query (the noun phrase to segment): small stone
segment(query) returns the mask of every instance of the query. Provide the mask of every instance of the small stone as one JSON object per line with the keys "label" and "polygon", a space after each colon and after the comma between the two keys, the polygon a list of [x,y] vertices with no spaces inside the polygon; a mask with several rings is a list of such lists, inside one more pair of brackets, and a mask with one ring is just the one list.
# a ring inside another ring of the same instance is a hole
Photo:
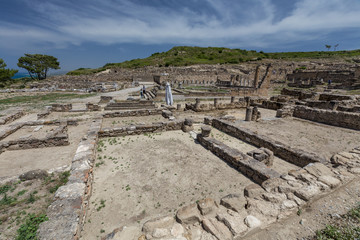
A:
{"label": "small stone", "polygon": [[301,219],[299,223],[302,225],[304,225],[306,223],[306,219]]}
{"label": "small stone", "polygon": [[244,223],[250,228],[255,228],[261,226],[261,221],[254,216],[250,215],[249,215],[244,219]]}
{"label": "small stone", "polygon": [[175,219],[171,216],[167,216],[165,217],[161,217],[150,220],[144,223],[142,230],[145,234],[152,234],[155,229],[157,228],[161,228],[170,229],[173,225],[175,223]]}

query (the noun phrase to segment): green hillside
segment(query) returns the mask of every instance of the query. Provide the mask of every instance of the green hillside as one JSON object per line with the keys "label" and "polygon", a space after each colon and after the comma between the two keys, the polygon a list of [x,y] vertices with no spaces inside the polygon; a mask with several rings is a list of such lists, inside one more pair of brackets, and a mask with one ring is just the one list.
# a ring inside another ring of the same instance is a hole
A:
{"label": "green hillside", "polygon": [[66,73],[69,75],[91,74],[115,67],[132,68],[137,68],[147,66],[157,66],[161,67],[176,66],[187,66],[197,64],[236,64],[251,61],[256,61],[264,59],[311,59],[328,58],[349,57],[360,56],[360,50],[344,51],[326,51],[304,52],[287,52],[271,53],[257,52],[253,50],[250,51],[238,49],[221,48],[213,47],[204,48],[200,47],[191,47],[182,46],[178,47],[175,47],[166,52],[152,54],[151,56],[143,59],[136,59],[119,63],[109,63],[100,68],[94,69],[86,68],[82,68]]}

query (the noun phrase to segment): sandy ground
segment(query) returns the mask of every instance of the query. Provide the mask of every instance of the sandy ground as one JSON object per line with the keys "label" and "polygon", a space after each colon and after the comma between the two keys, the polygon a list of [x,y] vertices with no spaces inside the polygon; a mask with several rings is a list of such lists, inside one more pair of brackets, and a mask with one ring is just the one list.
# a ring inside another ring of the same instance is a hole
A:
{"label": "sandy ground", "polygon": [[[211,133],[211,137],[212,137],[224,143],[225,144],[242,152],[245,154],[250,151],[257,149],[258,148],[238,139],[231,136],[212,127]],[[287,173],[291,170],[299,169],[299,167],[288,162],[280,158],[276,157],[274,157],[274,162],[272,167],[269,167],[281,174],[283,174]],[[195,130],[198,132],[202,131],[200,129],[202,125],[201,126],[200,124],[195,126]]]}
{"label": "sandy ground", "polygon": [[92,196],[90,200],[89,212],[82,235],[82,239],[98,239],[118,227],[123,226],[138,226],[140,230],[144,222],[157,216],[174,215],[176,210],[183,206],[204,198],[209,197],[217,200],[231,193],[243,194],[243,188],[252,182],[230,166],[194,141],[189,134],[181,131],[174,131],[156,134],[103,139],[104,146],[98,156],[96,162],[97,167],[94,168],[94,180]]}
{"label": "sandy ground", "polygon": [[275,118],[256,122],[248,122],[242,121],[238,122],[239,126],[244,127],[263,135],[266,135],[278,141],[303,150],[321,155],[328,159],[334,154],[342,151],[346,151],[358,146],[360,138],[359,131],[336,127],[294,118],[285,119],[283,118]]}
{"label": "sandy ground", "polygon": [[140,124],[150,124],[156,122],[164,122],[169,120],[167,119],[166,119],[160,115],[151,115],[151,116],[131,117],[126,117],[108,118],[104,118],[102,123],[102,127],[104,128],[111,127],[117,127]]}
{"label": "sandy ground", "polygon": [[49,170],[54,168],[58,168],[66,165],[70,165],[79,143],[82,137],[85,135],[88,128],[89,122],[80,122],[79,126],[68,126],[68,130],[70,145],[66,146],[53,147],[33,149],[20,150],[10,151],[6,151],[0,154],[0,162],[3,164],[0,164],[0,178],[13,176],[18,175],[31,170],[38,169],[42,169]]}
{"label": "sandy ground", "polygon": [[[301,213],[299,216],[295,213],[290,217],[273,224],[265,229],[256,232],[243,238],[245,240],[259,240],[268,239],[275,240],[304,239],[310,236],[314,236],[316,231],[324,228],[331,221],[329,220],[336,221],[337,216],[347,213],[352,208],[359,204],[360,200],[360,178],[355,178],[355,179],[338,189],[337,189],[328,195],[308,204],[301,209]],[[302,219],[303,224],[299,223]]]}

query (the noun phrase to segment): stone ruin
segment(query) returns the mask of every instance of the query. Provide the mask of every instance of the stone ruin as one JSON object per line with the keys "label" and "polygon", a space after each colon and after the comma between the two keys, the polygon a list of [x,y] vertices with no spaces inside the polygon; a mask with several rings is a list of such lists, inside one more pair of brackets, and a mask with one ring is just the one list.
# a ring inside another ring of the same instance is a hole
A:
{"label": "stone ruin", "polygon": [[[198,143],[227,164],[252,181],[241,194],[231,194],[223,196],[219,199],[206,198],[177,207],[175,213],[151,218],[142,224],[137,239],[239,239],[254,231],[264,228],[275,222],[287,217],[318,198],[324,196],[346,184],[360,173],[360,147],[336,153],[329,159],[318,154],[295,147],[249,129],[246,124],[253,124],[263,121],[270,121],[264,117],[264,110],[275,110],[272,117],[293,119],[302,119],[315,124],[322,124],[360,131],[360,97],[323,93],[311,93],[299,90],[292,90],[284,88],[281,95],[269,99],[260,97],[241,97],[237,99],[233,96],[229,99],[214,98],[213,102],[209,103],[197,98],[195,102],[185,104],[184,110],[179,106],[175,107],[159,106],[152,101],[144,100],[136,100],[118,101],[110,97],[102,97],[99,103],[86,103],[86,111],[96,111],[88,128],[87,133],[81,140],[71,163],[69,181],[56,191],[54,200],[49,207],[47,213],[49,220],[41,224],[38,234],[39,239],[81,239],[81,234],[89,209],[94,180],[95,165],[97,158],[97,144],[101,138],[130,136],[181,130],[194,138],[194,144]],[[55,120],[40,120],[18,124],[11,124],[0,136],[1,140],[25,126],[34,126],[55,125],[56,129],[44,138],[29,138],[0,142],[1,151],[57,146],[69,144],[67,126],[77,124],[77,119],[65,121]],[[146,117],[148,116],[162,116],[162,121],[151,123],[134,123],[122,126],[102,127],[104,119],[135,117]],[[256,148],[250,151],[241,151],[218,139],[211,134],[216,130]],[[210,114],[226,110],[244,112],[242,119],[230,116],[220,117],[206,116],[200,123],[187,116],[182,118],[182,114]],[[71,104],[54,104],[37,117],[43,118],[54,112],[69,112],[73,110]],[[297,167],[285,173],[276,170],[275,157]],[[123,225],[111,232],[106,232],[103,240],[119,239],[126,230]],[[2,118],[5,125],[21,117],[24,113],[16,112]],[[241,77],[233,76],[228,87],[243,88]],[[261,81],[257,73],[258,82],[252,88],[260,87],[265,81],[270,82],[267,73]],[[160,87],[154,99],[159,96]],[[201,125],[201,132],[195,129]],[[267,72],[272,72],[268,67]]]}

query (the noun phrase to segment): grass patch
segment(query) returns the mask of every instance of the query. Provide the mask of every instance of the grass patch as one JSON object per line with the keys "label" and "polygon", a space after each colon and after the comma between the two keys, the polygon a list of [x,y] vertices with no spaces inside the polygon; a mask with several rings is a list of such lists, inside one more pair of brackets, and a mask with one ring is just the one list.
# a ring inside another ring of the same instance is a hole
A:
{"label": "grass patch", "polygon": [[48,220],[47,216],[44,214],[37,215],[33,214],[28,214],[28,215],[25,220],[25,223],[21,225],[19,229],[17,231],[17,235],[16,240],[35,240],[37,239],[36,234],[38,228],[40,224],[41,223]]}
{"label": "grass patch", "polygon": [[328,225],[324,229],[317,231],[315,239],[320,240],[353,240],[360,239],[360,203],[358,203],[357,207],[353,208],[338,221],[332,224]]}
{"label": "grass patch", "polygon": [[53,93],[49,94],[32,96],[17,96],[5,99],[0,99],[0,105],[15,104],[19,104],[28,103],[35,104],[41,102],[41,103],[46,102],[50,102],[60,100],[70,99],[77,98],[85,98],[96,95],[94,94],[83,94],[63,93],[65,94],[59,93]]}

